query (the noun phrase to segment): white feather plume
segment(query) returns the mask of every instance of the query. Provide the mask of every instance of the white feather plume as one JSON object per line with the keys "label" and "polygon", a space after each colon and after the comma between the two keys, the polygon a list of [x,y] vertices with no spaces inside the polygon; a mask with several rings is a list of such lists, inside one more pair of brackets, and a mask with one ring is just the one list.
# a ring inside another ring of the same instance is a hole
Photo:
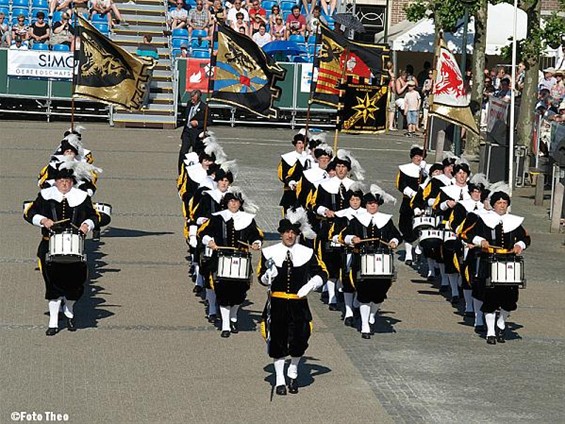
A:
{"label": "white feather plume", "polygon": [[237,162],[234,158],[234,160],[229,160],[222,163],[221,162],[220,168],[225,172],[231,172],[235,181],[236,178],[238,173],[239,168],[238,167]]}
{"label": "white feather plume", "polygon": [[396,204],[396,198],[389,194],[376,184],[371,184],[370,188],[370,192],[374,195],[376,196],[377,195],[382,199],[384,203],[389,203]]}
{"label": "white feather plume", "polygon": [[247,196],[241,188],[237,186],[232,186],[228,188],[228,192],[232,193],[236,196],[242,199],[242,206],[245,211],[252,214],[256,214],[259,210],[259,206],[252,202]]}
{"label": "white feather plume", "polygon": [[366,188],[365,184],[359,181],[356,181],[352,183],[348,190],[348,191],[355,192],[360,191],[364,193],[365,193],[366,189]]}
{"label": "white feather plume", "polygon": [[66,160],[59,165],[59,169],[68,169],[72,170],[75,177],[77,181],[91,181],[95,174],[100,174],[104,171],[102,169],[94,166],[85,162],[73,160]]}
{"label": "white feather plume", "polygon": [[202,140],[205,146],[204,150],[206,154],[211,155],[213,154],[216,158],[215,163],[220,164],[227,160],[227,156],[222,148],[217,141],[213,133],[209,132],[207,136]]}
{"label": "white feather plume", "polygon": [[341,160],[345,160],[351,162],[351,172],[355,179],[359,181],[363,181],[365,172],[358,161],[356,160],[348,150],[342,149],[337,150],[337,158]]}
{"label": "white feather plume", "polygon": [[487,189],[489,188],[489,182],[485,174],[483,173],[477,173],[470,179],[470,183],[477,185],[481,184],[482,185]]}
{"label": "white feather plume", "polygon": [[499,181],[490,185],[489,190],[490,190],[490,194],[489,196],[496,192],[503,192],[509,195],[510,189],[508,184],[504,181]]}
{"label": "white feather plume", "polygon": [[70,134],[63,138],[63,140],[65,140],[72,146],[77,150],[78,154],[81,158],[84,157],[84,148],[81,140],[80,139],[79,135],[75,134]]}
{"label": "white feather plume", "polygon": [[315,150],[323,150],[330,156],[334,155],[333,154],[333,148],[325,143],[323,143],[318,145],[315,148]]}
{"label": "white feather plume", "polygon": [[313,230],[308,220],[307,213],[303,206],[295,209],[288,209],[286,217],[291,223],[295,224],[299,223],[301,232],[304,237],[311,240],[315,238],[316,234]]}

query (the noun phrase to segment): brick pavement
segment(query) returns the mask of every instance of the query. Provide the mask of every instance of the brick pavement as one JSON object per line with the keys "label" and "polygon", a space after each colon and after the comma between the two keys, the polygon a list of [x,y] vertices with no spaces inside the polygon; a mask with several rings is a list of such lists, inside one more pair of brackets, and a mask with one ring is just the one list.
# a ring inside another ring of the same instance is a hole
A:
{"label": "brick pavement", "polygon": [[[290,422],[481,422],[565,422],[563,403],[563,286],[562,237],[544,233],[544,208],[534,208],[526,190],[515,195],[514,212],[526,216],[526,227],[532,229],[534,246],[526,255],[529,287],[522,292],[518,310],[510,318],[514,336],[505,345],[489,346],[471,330],[446,300],[414,271],[398,263],[399,276],[377,322],[377,334],[369,341],[361,340],[359,333],[343,326],[337,313],[330,311],[313,295],[310,303],[315,317],[315,330],[301,378],[301,394],[270,400],[272,373],[257,327],[265,296],[260,286],[254,284],[241,314],[243,332],[225,341],[204,319],[204,306],[191,292],[187,277],[180,205],[173,186],[179,131],[114,130],[104,125],[88,124],[84,143],[95,152],[96,164],[105,169],[95,200],[114,205],[114,218],[99,244],[89,241],[87,247],[93,261],[90,284],[77,309],[78,333],[63,332],[50,339],[43,335],[47,320],[41,277],[34,269],[38,232],[21,220],[21,201],[35,197],[35,176],[67,126],[63,124],[26,123],[27,140],[10,143],[20,131],[22,122],[4,122],[0,150],[0,224],[4,238],[0,250],[0,335],[1,374],[6,377],[0,393],[0,423],[9,422],[12,410],[68,412],[72,422],[83,423]],[[237,182],[261,207],[257,222],[275,240],[280,190],[275,171],[279,154],[290,150],[290,130],[218,127],[216,131],[228,155],[237,158],[241,169]],[[396,165],[406,160],[411,141],[395,136],[375,138],[350,136],[341,138],[340,145],[351,149],[368,171],[368,183],[377,181],[392,194]]]}

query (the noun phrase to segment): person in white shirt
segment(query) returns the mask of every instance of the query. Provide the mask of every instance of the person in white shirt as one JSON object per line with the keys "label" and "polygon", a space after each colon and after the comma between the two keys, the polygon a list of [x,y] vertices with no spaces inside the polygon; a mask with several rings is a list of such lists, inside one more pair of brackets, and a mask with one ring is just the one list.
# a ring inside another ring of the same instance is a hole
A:
{"label": "person in white shirt", "polygon": [[263,47],[266,44],[272,41],[272,37],[267,31],[266,33],[266,28],[265,24],[260,24],[259,28],[259,32],[253,34],[252,38],[259,47]]}

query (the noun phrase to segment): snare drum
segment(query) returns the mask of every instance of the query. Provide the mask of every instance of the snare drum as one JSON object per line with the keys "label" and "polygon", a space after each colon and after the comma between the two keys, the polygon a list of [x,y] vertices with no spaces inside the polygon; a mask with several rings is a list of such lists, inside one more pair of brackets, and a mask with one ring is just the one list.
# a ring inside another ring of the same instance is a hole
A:
{"label": "snare drum", "polygon": [[360,255],[360,260],[359,279],[378,278],[392,278],[394,275],[394,262],[392,253],[382,251],[372,252],[373,253],[362,252]]}
{"label": "snare drum", "polygon": [[68,229],[60,233],[52,234],[49,239],[49,250],[46,256],[46,262],[63,263],[67,263],[82,262],[86,261],[86,256],[84,253],[84,236],[78,231]]}
{"label": "snare drum", "polygon": [[507,256],[499,255],[493,255],[490,259],[490,279],[487,279],[487,286],[493,287],[498,286],[513,286],[517,285],[525,288],[526,281],[524,277],[524,263],[523,258],[512,255]]}
{"label": "snare drum", "polygon": [[112,206],[108,204],[102,203],[96,203],[95,202],[94,207],[100,214],[100,226],[105,226],[109,224],[111,220],[112,208]]}
{"label": "snare drum", "polygon": [[343,251],[344,249],[344,245],[337,243],[333,241],[327,241],[325,244],[325,251],[330,252],[334,252]]}
{"label": "snare drum", "polygon": [[436,218],[431,216],[419,216],[413,218],[413,229],[416,230],[426,228],[434,228],[436,225]]}
{"label": "snare drum", "polygon": [[422,248],[427,249],[432,249],[439,248],[443,241],[443,231],[436,229],[423,229],[420,233],[419,243]]}
{"label": "snare drum", "polygon": [[251,255],[249,252],[237,251],[226,251],[218,250],[218,260],[217,277],[218,279],[239,280],[249,280],[251,275]]}

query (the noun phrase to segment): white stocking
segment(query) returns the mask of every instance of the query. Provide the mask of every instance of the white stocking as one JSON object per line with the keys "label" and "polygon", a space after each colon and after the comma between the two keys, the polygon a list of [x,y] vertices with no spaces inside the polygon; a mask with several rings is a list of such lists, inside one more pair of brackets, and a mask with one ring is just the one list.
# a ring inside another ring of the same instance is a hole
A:
{"label": "white stocking", "polygon": [[464,289],[463,288],[463,293],[465,301],[465,312],[473,312],[473,305],[472,290]]}
{"label": "white stocking", "polygon": [[276,386],[285,386],[286,384],[284,373],[285,358],[281,358],[277,359],[273,359],[275,360],[273,361],[276,375]]}
{"label": "white stocking", "polygon": [[74,318],[74,305],[76,301],[72,300],[65,300],[64,305],[64,313],[66,317],[71,319]]}
{"label": "white stocking", "polygon": [[230,308],[230,321],[233,322],[237,322],[238,320],[238,316],[237,316],[240,305],[235,305]]}
{"label": "white stocking", "polygon": [[287,376],[292,379],[297,379],[298,375],[298,365],[300,361],[301,357],[291,357],[291,361],[287,371]]}
{"label": "white stocking", "polygon": [[440,271],[441,279],[441,286],[447,286],[449,285],[449,281],[445,272],[445,264],[443,263],[439,263],[437,264]]}
{"label": "white stocking", "polygon": [[459,297],[458,282],[458,280],[459,274],[447,274],[448,279],[451,287],[451,291],[452,297],[456,297],[455,296]]}
{"label": "white stocking", "polygon": [[375,317],[382,305],[382,303],[374,304],[376,303],[371,303],[371,306],[369,318],[369,324],[371,325],[375,323]]}
{"label": "white stocking", "polygon": [[407,242],[404,243],[406,253],[405,256],[405,261],[409,260],[411,261],[413,260],[412,253],[412,244]]}
{"label": "white stocking", "polygon": [[497,313],[494,312],[490,313],[485,313],[484,316],[486,322],[487,328],[487,337],[494,336],[496,336],[495,331],[495,324],[496,314]]}
{"label": "white stocking", "polygon": [[506,321],[508,317],[509,313],[510,312],[503,309],[500,309],[500,313],[499,318],[497,321],[497,325],[499,329],[504,330],[506,326]]}
{"label": "white stocking", "polygon": [[482,311],[481,310],[482,304],[483,306],[483,301],[473,298],[473,306],[475,313],[475,321],[474,325],[475,327],[484,325],[484,318],[483,320],[484,315]]}
{"label": "white stocking", "polygon": [[435,259],[429,258],[427,258],[428,268],[428,277],[435,277],[435,271],[436,263]]}
{"label": "white stocking", "polygon": [[357,309],[360,307],[360,304],[357,297],[356,292],[354,298],[353,303],[353,307]]}
{"label": "white stocking", "polygon": [[208,303],[208,315],[217,315],[216,298],[215,291],[212,289],[206,289],[206,299]]}
{"label": "white stocking", "polygon": [[219,306],[222,322],[222,331],[230,331],[230,307],[228,306],[223,306]]}
{"label": "white stocking", "polygon": [[344,294],[345,314],[345,318],[352,317],[353,317],[353,309],[354,293],[349,293],[345,292]]}
{"label": "white stocking", "polygon": [[371,310],[371,308],[370,304],[364,304],[364,303],[360,305],[361,325],[361,332],[364,333],[370,333],[370,329],[369,318]]}
{"label": "white stocking", "polygon": [[57,298],[59,299],[54,300],[50,300],[48,301],[49,313],[49,322],[48,327],[51,328],[58,328],[58,318],[59,310],[61,305],[62,297]]}
{"label": "white stocking", "polygon": [[335,290],[336,288],[336,281],[333,279],[328,279],[327,281],[328,295],[328,303],[331,304],[335,304],[336,302]]}

